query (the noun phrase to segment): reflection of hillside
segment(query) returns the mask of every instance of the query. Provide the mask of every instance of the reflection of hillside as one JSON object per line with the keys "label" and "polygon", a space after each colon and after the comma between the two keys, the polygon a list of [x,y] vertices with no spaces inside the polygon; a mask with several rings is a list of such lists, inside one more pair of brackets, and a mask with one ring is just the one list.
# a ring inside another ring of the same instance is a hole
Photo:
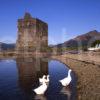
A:
{"label": "reflection of hillside", "polygon": [[22,58],[24,59],[20,58],[22,59],[16,59],[17,66],[18,70],[19,84],[22,89],[26,91],[27,91],[27,92],[32,90],[32,85],[33,85],[37,82],[39,77],[42,77],[42,75],[47,74],[48,74],[48,62],[41,61],[43,60],[40,58],[35,59],[37,58]]}

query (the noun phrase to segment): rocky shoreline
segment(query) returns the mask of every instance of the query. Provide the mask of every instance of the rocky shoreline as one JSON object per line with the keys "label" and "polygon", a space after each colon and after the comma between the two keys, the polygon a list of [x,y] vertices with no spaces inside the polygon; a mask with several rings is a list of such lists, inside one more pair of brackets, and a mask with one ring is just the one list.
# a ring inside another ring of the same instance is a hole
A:
{"label": "rocky shoreline", "polygon": [[[100,100],[100,65],[99,61],[100,59],[98,59],[96,63],[93,59],[95,58],[95,61],[98,57],[95,55],[96,56],[92,55],[91,54],[91,58],[90,55],[86,54],[65,54],[63,55],[59,55],[55,56],[57,55],[50,57],[53,59],[59,60],[60,61],[64,63],[70,67],[68,68],[71,68],[76,74],[78,78],[77,87],[78,94],[77,99],[80,100]],[[87,59],[84,58],[86,57]],[[89,59],[90,58],[92,59]]]}

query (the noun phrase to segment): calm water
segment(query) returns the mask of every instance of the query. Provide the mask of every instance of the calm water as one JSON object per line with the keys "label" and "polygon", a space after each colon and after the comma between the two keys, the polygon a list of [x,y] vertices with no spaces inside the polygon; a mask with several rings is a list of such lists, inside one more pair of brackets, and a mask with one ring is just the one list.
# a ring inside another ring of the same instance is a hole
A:
{"label": "calm water", "polygon": [[[0,60],[0,100],[37,100],[35,99],[40,100],[76,100],[75,95],[76,97],[76,80],[75,76],[73,72],[71,73],[72,79],[72,81],[70,87],[64,88],[59,82],[59,80],[64,78],[67,76],[68,72],[68,67],[62,63],[61,63],[58,61],[54,60],[50,60],[42,58],[22,58],[24,59],[8,60]],[[44,96],[39,96],[35,94],[32,90],[38,87],[39,85],[39,83],[38,78],[43,76],[44,74],[47,75],[49,74],[50,76],[50,82],[47,91],[46,91]]]}

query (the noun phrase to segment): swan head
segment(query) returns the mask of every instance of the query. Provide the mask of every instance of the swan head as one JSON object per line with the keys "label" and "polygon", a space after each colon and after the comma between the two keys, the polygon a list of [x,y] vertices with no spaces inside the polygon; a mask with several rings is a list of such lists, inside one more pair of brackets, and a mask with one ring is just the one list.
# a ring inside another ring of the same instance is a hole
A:
{"label": "swan head", "polygon": [[41,78],[45,79],[46,77],[46,75],[42,75],[44,76]]}
{"label": "swan head", "polygon": [[73,70],[69,69],[69,73]]}
{"label": "swan head", "polygon": [[49,76],[51,75],[47,75],[47,78],[51,77]]}

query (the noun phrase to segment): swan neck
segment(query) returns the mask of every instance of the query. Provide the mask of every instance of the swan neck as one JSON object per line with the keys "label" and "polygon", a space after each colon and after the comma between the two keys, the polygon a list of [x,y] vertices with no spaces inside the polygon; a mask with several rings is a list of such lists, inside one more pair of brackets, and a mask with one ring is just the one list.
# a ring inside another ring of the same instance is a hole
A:
{"label": "swan neck", "polygon": [[70,76],[71,71],[68,71],[68,76]]}
{"label": "swan neck", "polygon": [[46,85],[45,81],[43,81],[43,85]]}
{"label": "swan neck", "polygon": [[43,76],[43,79],[45,79],[45,76]]}
{"label": "swan neck", "polygon": [[47,80],[49,80],[49,76],[48,75]]}

